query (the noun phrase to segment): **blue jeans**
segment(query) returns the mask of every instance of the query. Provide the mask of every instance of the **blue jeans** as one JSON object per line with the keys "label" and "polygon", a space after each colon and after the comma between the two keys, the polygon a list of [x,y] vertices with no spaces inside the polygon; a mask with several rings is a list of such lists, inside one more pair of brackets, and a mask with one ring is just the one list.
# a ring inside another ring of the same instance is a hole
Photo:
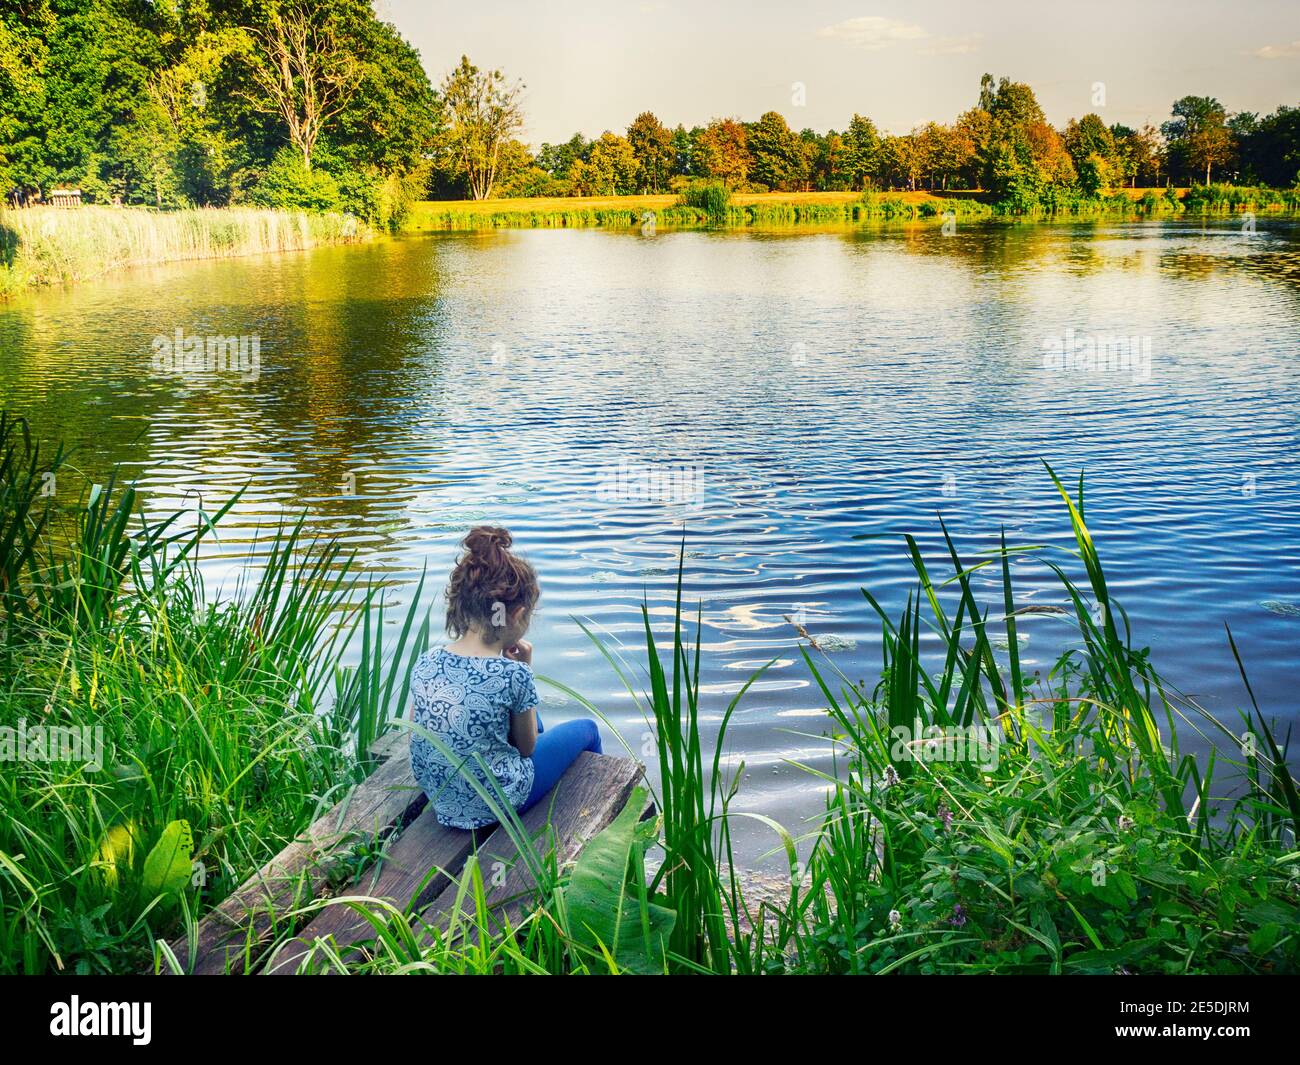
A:
{"label": "blue jeans", "polygon": [[586,750],[600,755],[602,747],[596,722],[586,717],[564,722],[543,733],[540,718],[538,722],[539,733],[532,756],[534,768],[534,781],[528,797],[520,808],[520,812],[527,810],[547,795],[578,756]]}

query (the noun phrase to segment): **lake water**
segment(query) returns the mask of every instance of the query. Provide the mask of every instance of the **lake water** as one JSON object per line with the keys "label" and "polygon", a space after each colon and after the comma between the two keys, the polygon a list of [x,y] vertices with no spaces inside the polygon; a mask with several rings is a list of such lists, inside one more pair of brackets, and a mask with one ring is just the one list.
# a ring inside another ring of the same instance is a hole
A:
{"label": "lake water", "polygon": [[[967,553],[989,548],[1003,526],[1011,543],[1070,544],[1069,523],[1040,460],[1070,479],[1086,472],[1089,520],[1117,596],[1168,679],[1229,720],[1245,701],[1223,630],[1230,624],[1265,712],[1294,723],[1300,615],[1300,232],[1291,221],[1262,219],[1253,235],[1230,219],[1205,222],[991,225],[752,232],[509,231],[424,237],[297,254],[141,270],[0,305],[0,398],[42,431],[82,445],[74,461],[94,477],[120,461],[157,511],[250,489],[223,531],[227,551],[245,552],[285,510],[308,509],[313,528],[342,536],[369,571],[405,585],[426,563],[439,588],[465,528],[483,520],[507,525],[541,573],[544,595],[534,634],[537,670],[582,691],[605,710],[639,752],[645,729],[615,676],[572,619],[579,616],[640,658],[640,603],[664,626],[685,531],[687,601],[701,601],[708,728],[754,668],[777,658],[734,719],[729,750],[748,767],[740,804],[800,830],[821,808],[820,788],[790,760],[830,770],[821,698],[806,676],[787,615],[800,616],[850,678],[875,678],[881,651],[863,585],[896,612],[913,584],[900,533],[910,530],[938,565],[940,512]],[[178,373],[155,364],[151,342],[181,334],[257,337],[256,372]],[[1138,337],[1135,359],[1114,371],[1049,360],[1058,345],[1113,336]],[[1027,617],[1025,659],[1045,672],[1067,634],[1059,618]],[[1016,567],[1021,602],[1061,602],[1041,566]],[[775,840],[742,824],[742,845],[751,859]],[[551,692],[542,713],[557,721],[576,709]]]}

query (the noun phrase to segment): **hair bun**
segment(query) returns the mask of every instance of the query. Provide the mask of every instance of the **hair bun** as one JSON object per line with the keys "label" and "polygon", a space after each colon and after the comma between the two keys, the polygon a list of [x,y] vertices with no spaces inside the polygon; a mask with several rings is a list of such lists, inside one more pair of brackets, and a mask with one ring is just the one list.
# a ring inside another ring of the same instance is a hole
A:
{"label": "hair bun", "polygon": [[481,525],[471,528],[462,541],[463,551],[450,576],[446,592],[448,632],[457,637],[475,628],[495,638],[511,630],[499,613],[503,605],[509,613],[522,606],[531,612],[540,594],[535,570],[525,559],[511,553],[512,535],[506,528]]}
{"label": "hair bun", "polygon": [[512,536],[507,529],[499,527],[478,526],[471,529],[462,542],[466,550],[476,557],[490,557],[509,548],[512,543]]}

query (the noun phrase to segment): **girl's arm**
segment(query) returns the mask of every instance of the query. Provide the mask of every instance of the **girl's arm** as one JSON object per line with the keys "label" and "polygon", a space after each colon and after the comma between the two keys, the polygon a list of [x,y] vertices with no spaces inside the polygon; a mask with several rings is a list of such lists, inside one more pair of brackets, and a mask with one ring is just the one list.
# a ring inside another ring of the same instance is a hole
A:
{"label": "girl's arm", "polygon": [[536,708],[534,707],[522,712],[511,714],[510,721],[509,736],[510,742],[519,752],[524,757],[530,757],[534,751],[538,734]]}

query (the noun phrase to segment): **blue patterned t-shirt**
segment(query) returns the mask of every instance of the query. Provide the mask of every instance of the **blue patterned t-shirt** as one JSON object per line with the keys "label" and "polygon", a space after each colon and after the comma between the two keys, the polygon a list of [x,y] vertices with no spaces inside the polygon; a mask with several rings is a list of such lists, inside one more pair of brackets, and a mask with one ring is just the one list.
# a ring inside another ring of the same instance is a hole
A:
{"label": "blue patterned t-shirt", "polygon": [[411,760],[414,777],[433,804],[440,824],[470,830],[495,823],[498,819],[465,775],[470,773],[495,795],[483,769],[484,762],[509,801],[517,809],[528,796],[534,780],[534,765],[509,743],[510,716],[538,707],[538,695],[530,666],[502,657],[487,658],[459,655],[440,648],[421,655],[411,671],[415,723],[432,733],[454,758],[453,762],[418,732],[411,740]]}

